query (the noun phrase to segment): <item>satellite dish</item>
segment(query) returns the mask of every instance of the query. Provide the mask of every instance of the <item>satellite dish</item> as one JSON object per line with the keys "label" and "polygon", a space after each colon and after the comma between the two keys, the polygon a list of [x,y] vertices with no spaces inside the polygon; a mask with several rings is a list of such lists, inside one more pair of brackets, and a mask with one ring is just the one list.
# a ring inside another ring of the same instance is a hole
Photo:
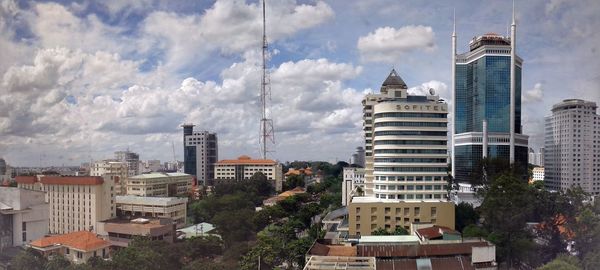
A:
{"label": "satellite dish", "polygon": [[435,95],[435,90],[432,88],[430,88],[429,91],[430,95]]}

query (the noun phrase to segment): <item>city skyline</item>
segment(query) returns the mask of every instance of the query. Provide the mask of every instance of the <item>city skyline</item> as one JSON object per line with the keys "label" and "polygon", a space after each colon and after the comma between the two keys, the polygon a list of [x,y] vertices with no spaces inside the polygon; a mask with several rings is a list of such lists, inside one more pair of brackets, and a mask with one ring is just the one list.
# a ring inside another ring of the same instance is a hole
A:
{"label": "city skyline", "polygon": [[[172,142],[177,150],[177,158],[183,161],[180,124],[188,122],[219,134],[220,157],[231,158],[244,154],[258,156],[261,16],[257,2],[218,1],[208,4],[193,1],[164,4],[153,1],[141,4],[114,2],[100,3],[17,3],[5,0],[0,7],[0,44],[7,56],[0,65],[1,82],[0,95],[0,155],[12,166],[69,165],[111,157],[113,152],[129,148],[143,159],[173,160]],[[489,32],[504,34],[510,23],[511,7],[510,2],[402,3],[381,1],[346,3],[342,1],[299,3],[292,1],[267,1],[267,33],[273,55],[270,64],[277,146],[271,157],[280,160],[347,160],[357,146],[363,145],[360,99],[368,92],[376,92],[384,74],[394,67],[415,93],[432,87],[450,103],[450,54],[453,8],[457,16],[458,52],[464,52],[471,37]],[[522,91],[524,133],[530,136],[530,147],[536,150],[543,146],[543,116],[549,114],[551,106],[564,99],[578,97],[600,103],[599,50],[600,34],[593,30],[600,25],[600,5],[594,2],[536,1],[516,1],[516,15],[519,26],[517,52],[524,60]]]}

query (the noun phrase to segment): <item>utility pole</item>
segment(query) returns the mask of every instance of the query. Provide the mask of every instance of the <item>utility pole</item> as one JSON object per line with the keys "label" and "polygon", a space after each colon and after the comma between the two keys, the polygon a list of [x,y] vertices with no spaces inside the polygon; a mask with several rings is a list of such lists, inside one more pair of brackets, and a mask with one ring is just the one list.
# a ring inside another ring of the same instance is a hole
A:
{"label": "utility pole", "polygon": [[270,89],[270,84],[266,65],[267,61],[268,44],[266,34],[266,23],[265,0],[263,0],[262,3],[263,35],[262,54],[262,65],[261,88],[260,96],[261,102],[261,115],[260,128],[261,132],[259,142],[260,140],[262,158],[266,160],[269,149],[268,144],[274,144],[274,135],[273,120],[268,117],[267,109],[268,105],[268,100],[270,101],[271,96]]}

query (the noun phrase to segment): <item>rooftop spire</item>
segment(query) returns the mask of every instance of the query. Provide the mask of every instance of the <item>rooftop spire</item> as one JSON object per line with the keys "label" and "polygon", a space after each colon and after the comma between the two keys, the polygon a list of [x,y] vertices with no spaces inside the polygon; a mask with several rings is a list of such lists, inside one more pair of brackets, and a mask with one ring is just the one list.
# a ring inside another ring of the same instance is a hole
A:
{"label": "rooftop spire", "polygon": [[455,7],[453,10],[453,34],[451,35],[456,36],[456,20]]}
{"label": "rooftop spire", "polygon": [[512,25],[516,25],[515,20],[515,1],[513,0],[512,3]]}
{"label": "rooftop spire", "polygon": [[407,88],[406,84],[402,79],[397,73],[394,68],[393,68],[388,76],[383,83],[382,86],[398,86],[405,89]]}

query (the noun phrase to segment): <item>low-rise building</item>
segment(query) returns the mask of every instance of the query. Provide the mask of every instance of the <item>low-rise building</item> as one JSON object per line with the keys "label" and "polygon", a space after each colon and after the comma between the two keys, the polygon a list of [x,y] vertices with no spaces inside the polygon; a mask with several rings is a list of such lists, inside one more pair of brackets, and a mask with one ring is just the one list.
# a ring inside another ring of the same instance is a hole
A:
{"label": "low-rise building", "polygon": [[70,176],[72,177],[50,176],[39,175],[37,176],[16,176],[18,187],[33,190],[44,191],[46,194],[45,199],[49,204],[49,233],[54,234],[63,234],[78,231],[95,231],[98,222],[116,217],[116,213],[114,187],[113,181],[108,178],[88,176],[84,177]]}
{"label": "low-rise building", "polygon": [[0,250],[7,248],[23,245],[41,237],[48,233],[49,205],[45,201],[45,192],[29,190],[13,187],[0,187]]}
{"label": "low-rise building", "polygon": [[134,237],[140,236],[147,237],[153,240],[160,240],[172,243],[174,242],[175,234],[175,225],[172,219],[168,218],[144,218],[126,219],[118,218],[105,221],[100,223],[100,229],[112,246],[121,247],[127,247]]}
{"label": "low-rise building", "polygon": [[220,237],[217,233],[216,235],[215,227],[213,224],[202,222],[203,223],[196,224],[183,228],[177,230],[178,236],[179,239],[196,237],[203,236],[201,237],[207,236],[211,236]]}
{"label": "low-rise building", "polygon": [[443,200],[437,201],[416,201],[386,200],[370,197],[354,197],[348,206],[349,235],[371,235],[372,232],[380,228],[391,231],[398,227],[402,227],[410,231],[411,223],[431,223],[440,226],[444,226],[453,229],[455,225],[455,206],[453,202]]}
{"label": "low-rise building", "polygon": [[282,189],[283,180],[282,165],[273,160],[267,159],[253,159],[248,156],[243,155],[234,160],[224,160],[218,161],[215,165],[215,179],[217,182],[230,181],[236,181],[249,180],[256,172],[262,172],[271,183],[276,191],[280,192]]}
{"label": "low-rise building", "polygon": [[126,189],[127,195],[145,196],[154,197],[180,197],[188,196],[191,192],[193,179],[192,175],[181,173],[161,173],[155,172],[153,173],[143,174],[129,177],[126,182]]}
{"label": "low-rise building", "polygon": [[187,198],[168,197],[145,197],[129,195],[123,196],[116,196],[116,202],[117,212],[120,217],[127,217],[132,218],[139,217],[150,218],[148,217],[157,218],[169,218],[175,222],[177,228],[183,227],[186,223],[187,208],[186,207],[188,200]]}
{"label": "low-rise building", "polygon": [[89,258],[94,257],[109,258],[110,256],[109,247],[112,245],[107,241],[99,237],[94,233],[87,231],[79,231],[66,234],[51,236],[32,241],[29,245],[32,248],[42,253],[46,257],[53,255],[61,255],[73,263],[78,264],[85,263]]}
{"label": "low-rise building", "polygon": [[544,181],[544,176],[545,172],[544,167],[536,167],[532,169],[533,175],[532,181]]}

